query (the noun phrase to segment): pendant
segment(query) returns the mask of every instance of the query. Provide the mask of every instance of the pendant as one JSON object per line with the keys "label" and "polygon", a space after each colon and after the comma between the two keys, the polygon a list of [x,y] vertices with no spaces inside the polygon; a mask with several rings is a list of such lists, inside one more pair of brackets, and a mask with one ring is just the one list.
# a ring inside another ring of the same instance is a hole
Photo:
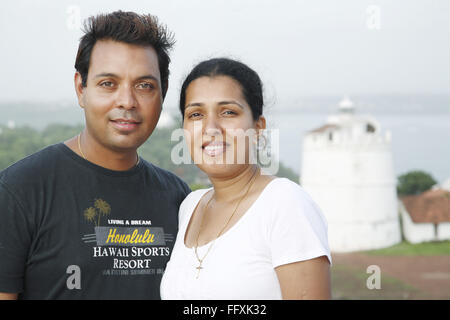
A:
{"label": "pendant", "polygon": [[195,268],[199,271],[198,272],[196,278],[197,280],[199,277],[199,276],[201,269],[203,269],[202,265],[201,267],[202,263],[201,261],[198,267]]}

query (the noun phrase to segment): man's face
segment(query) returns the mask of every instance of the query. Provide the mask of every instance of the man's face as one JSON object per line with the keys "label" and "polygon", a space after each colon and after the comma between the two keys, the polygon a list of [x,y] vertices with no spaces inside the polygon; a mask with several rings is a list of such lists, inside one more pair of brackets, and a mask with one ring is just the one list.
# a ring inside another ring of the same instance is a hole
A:
{"label": "man's face", "polygon": [[75,84],[79,102],[85,111],[87,135],[97,146],[116,151],[124,151],[136,149],[146,141],[156,126],[162,109],[162,93],[159,66],[156,52],[151,46],[143,47],[110,40],[102,40],[96,42],[91,55],[86,87],[81,87],[81,76],[78,72],[75,77]]}

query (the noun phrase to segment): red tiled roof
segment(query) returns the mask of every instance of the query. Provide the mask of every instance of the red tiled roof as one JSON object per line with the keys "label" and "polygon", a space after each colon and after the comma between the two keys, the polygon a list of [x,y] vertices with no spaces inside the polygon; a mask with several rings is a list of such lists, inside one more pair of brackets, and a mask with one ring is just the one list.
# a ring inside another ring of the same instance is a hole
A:
{"label": "red tiled roof", "polygon": [[450,222],[450,192],[442,189],[435,190],[430,190],[418,195],[405,196],[401,198],[401,200],[414,223],[433,223]]}

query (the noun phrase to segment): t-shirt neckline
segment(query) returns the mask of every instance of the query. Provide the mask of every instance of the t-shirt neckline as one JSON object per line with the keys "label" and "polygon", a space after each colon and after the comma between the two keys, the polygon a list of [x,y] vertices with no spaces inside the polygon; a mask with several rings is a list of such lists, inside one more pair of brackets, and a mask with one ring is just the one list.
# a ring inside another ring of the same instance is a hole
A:
{"label": "t-shirt neckline", "polygon": [[[203,248],[207,246],[211,245],[212,242],[217,242],[222,239],[237,227],[242,224],[242,222],[246,216],[250,216],[249,213],[253,212],[258,202],[260,202],[266,192],[268,192],[269,186],[273,184],[274,181],[279,180],[286,179],[282,177],[276,177],[269,182],[263,189],[256,199],[245,212],[235,224],[224,233],[217,238],[203,245],[196,247],[199,249]],[[190,248],[186,246],[185,241],[185,237],[187,229],[192,217],[193,213],[197,207],[204,195],[209,191],[213,189],[213,187],[207,189],[203,189],[204,192],[202,193],[197,201],[194,205],[189,215],[189,218],[185,220],[183,227],[183,234],[181,239],[183,247],[188,250],[194,250],[195,248],[194,246]]]}
{"label": "t-shirt neckline", "polygon": [[93,163],[81,157],[71,149],[65,143],[61,142],[56,145],[60,147],[58,148],[66,155],[79,164],[92,170],[100,174],[108,176],[121,177],[129,177],[134,175],[140,171],[143,167],[143,160],[141,157],[138,164],[132,168],[128,170],[123,171],[119,171],[108,169]]}

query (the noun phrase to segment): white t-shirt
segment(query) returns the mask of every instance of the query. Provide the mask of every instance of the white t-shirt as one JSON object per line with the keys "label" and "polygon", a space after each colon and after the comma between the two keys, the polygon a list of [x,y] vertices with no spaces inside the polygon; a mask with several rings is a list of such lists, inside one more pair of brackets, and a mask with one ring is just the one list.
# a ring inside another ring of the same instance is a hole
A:
{"label": "white t-shirt", "polygon": [[[319,208],[299,185],[285,178],[276,178],[270,182],[243,216],[227,231],[217,239],[204,261],[198,278],[196,268],[199,264],[193,248],[187,248],[184,243],[185,233],[192,214],[202,196],[211,189],[202,189],[190,193],[180,206],[179,217],[179,230],[170,260],[167,265],[161,284],[161,298],[173,300],[189,299],[196,300],[245,300],[282,299],[281,291],[278,279],[274,268],[281,265],[310,259],[326,255],[331,263],[331,259],[327,234],[327,223]],[[203,258],[211,243],[198,247],[198,257]]]}

